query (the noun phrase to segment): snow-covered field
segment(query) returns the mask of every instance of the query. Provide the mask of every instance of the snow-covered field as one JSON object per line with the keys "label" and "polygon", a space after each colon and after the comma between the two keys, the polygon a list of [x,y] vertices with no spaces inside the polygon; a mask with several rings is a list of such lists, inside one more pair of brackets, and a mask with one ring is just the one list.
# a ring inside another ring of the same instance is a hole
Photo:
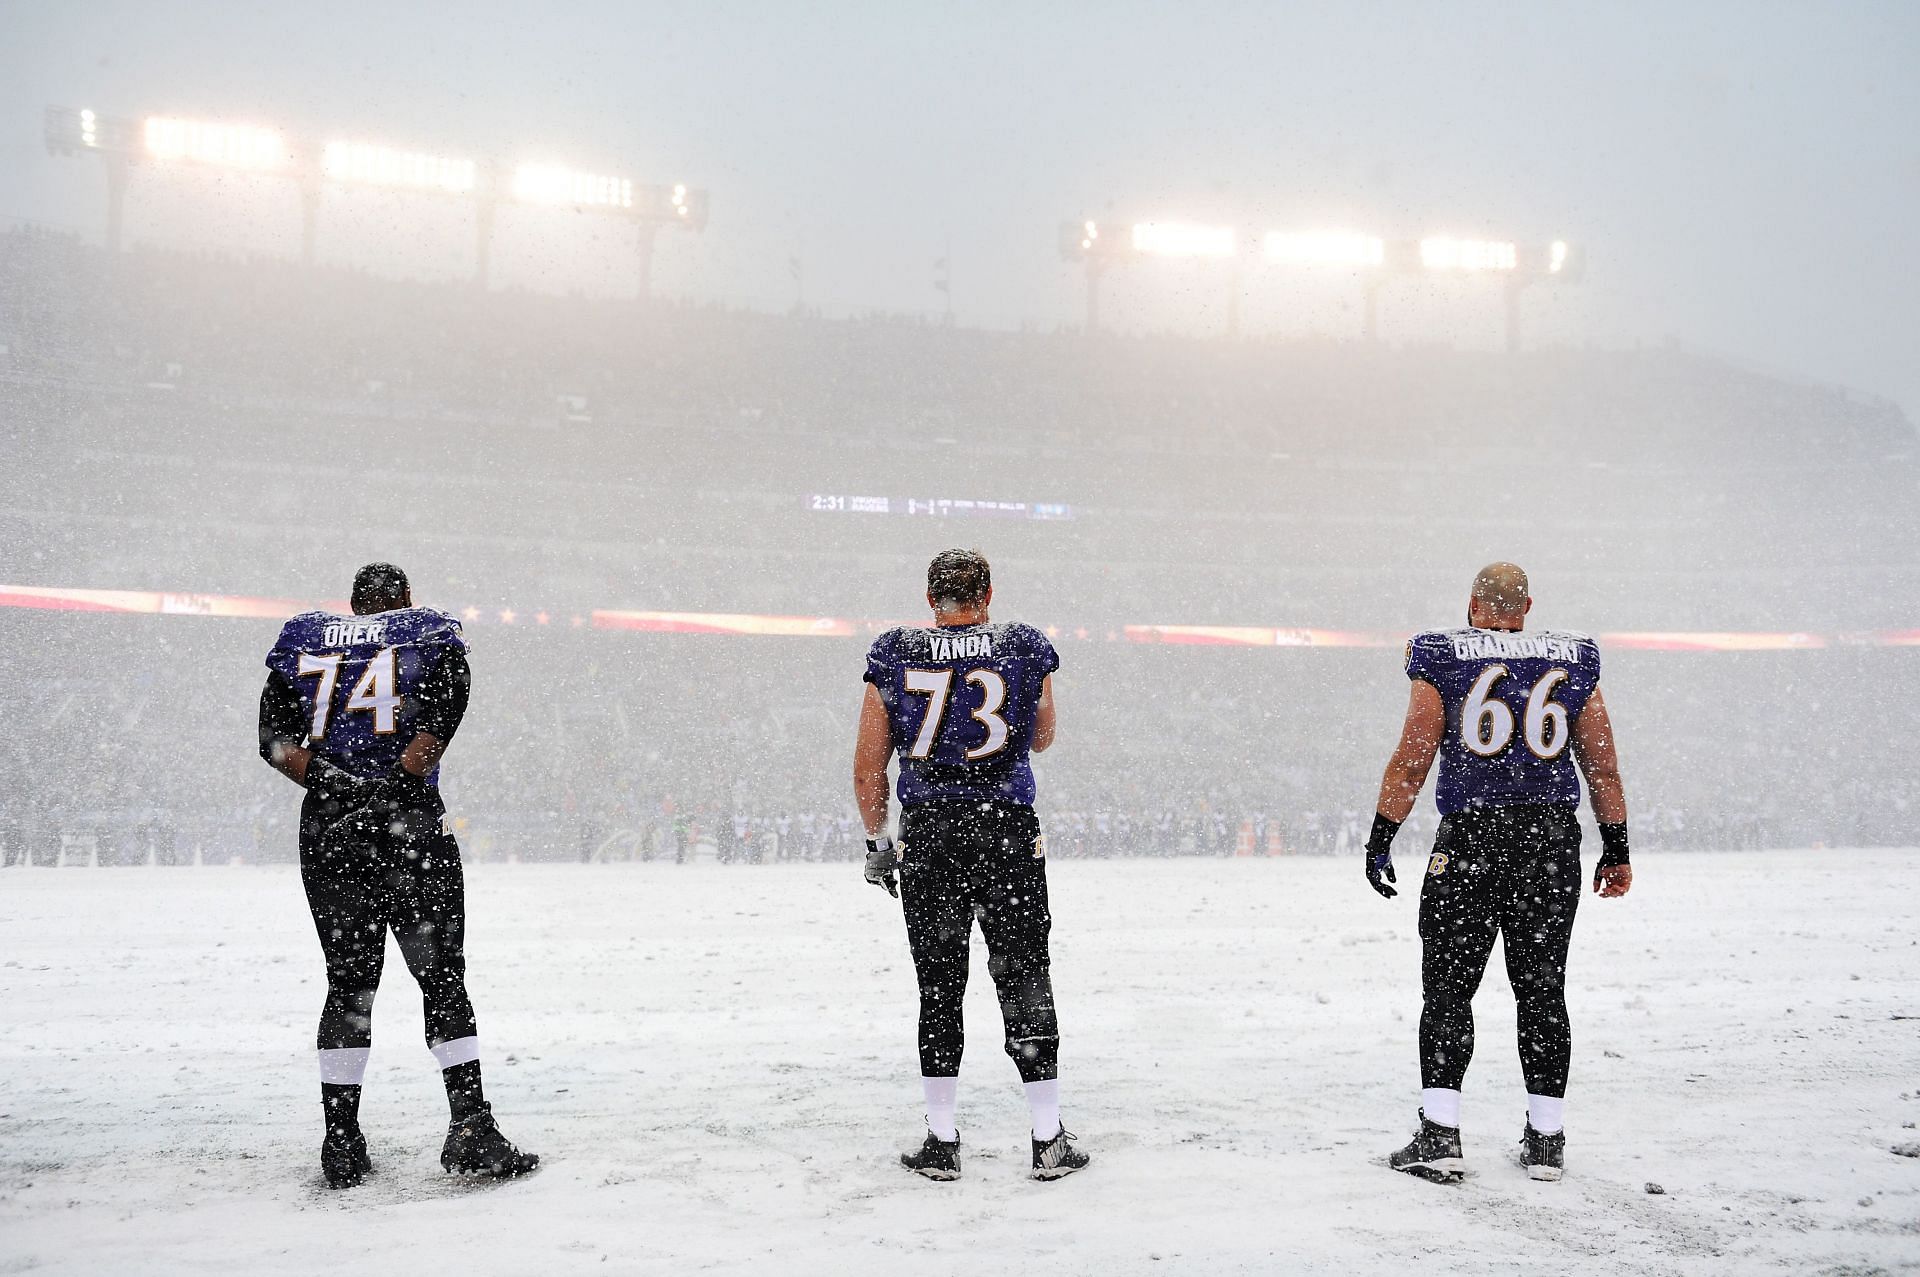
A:
{"label": "snow-covered field", "polygon": [[[471,964],[491,1097],[508,1133],[546,1159],[537,1176],[500,1186],[458,1183],[437,1170],[444,1101],[420,1038],[418,992],[391,956],[363,1115],[378,1173],[364,1188],[331,1194],[317,1181],[318,1108],[310,1038],[322,994],[319,957],[293,871],[261,869],[0,871],[0,1272],[210,1273],[907,1272],[1722,1273],[1920,1270],[1920,1161],[1891,1150],[1920,1139],[1920,854],[1840,851],[1663,857],[1647,850],[1631,898],[1583,903],[1571,978],[1576,1041],[1566,1182],[1535,1185],[1509,1159],[1523,1116],[1509,999],[1497,954],[1479,1002],[1481,1034],[1463,1121],[1474,1177],[1449,1189],[1393,1175],[1380,1162],[1413,1119],[1418,997],[1414,899],[1377,900],[1353,860],[1081,862],[1053,866],[1067,1120],[1097,1160],[1089,1173],[1050,1186],[1026,1180],[1024,1114],[981,960],[968,1007],[973,1046],[961,1084],[967,1177],[953,1186],[923,1182],[893,1165],[919,1135],[911,974],[896,908],[852,867],[482,866],[470,871]],[[1423,863],[1412,847],[1400,856],[1404,883]]]}

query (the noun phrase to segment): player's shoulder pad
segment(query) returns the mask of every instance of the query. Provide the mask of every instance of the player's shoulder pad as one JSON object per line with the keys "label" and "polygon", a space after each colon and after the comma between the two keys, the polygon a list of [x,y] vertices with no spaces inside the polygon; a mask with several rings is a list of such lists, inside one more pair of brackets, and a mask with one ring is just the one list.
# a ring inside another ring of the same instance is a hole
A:
{"label": "player's shoulder pad", "polygon": [[271,664],[274,654],[302,652],[321,645],[325,626],[330,622],[339,621],[339,617],[323,610],[313,610],[293,616],[284,622],[268,659]]}
{"label": "player's shoulder pad", "polygon": [[466,644],[462,620],[450,613],[427,607],[416,607],[383,614],[388,623],[389,642],[393,644],[411,643],[417,646],[450,646],[465,650]]}
{"label": "player's shoulder pad", "polygon": [[898,654],[901,638],[907,631],[908,627],[894,627],[883,632],[874,639],[869,650],[869,658],[875,660],[891,659]]}
{"label": "player's shoulder pad", "polygon": [[1038,628],[1025,622],[1010,622],[1005,627],[1004,632],[1015,654],[1039,657],[1049,662],[1052,668],[1057,668],[1059,659],[1057,652],[1048,636]]}
{"label": "player's shoulder pad", "polygon": [[1454,658],[1454,630],[1427,630],[1415,634],[1408,640],[1404,655],[1404,663],[1409,677],[1417,678],[1435,664],[1450,661]]}
{"label": "player's shoulder pad", "polygon": [[1600,661],[1600,650],[1597,640],[1591,635],[1584,632],[1564,630],[1551,631],[1553,636],[1567,641],[1573,644],[1577,653],[1577,659],[1583,663],[1592,665],[1597,667]]}

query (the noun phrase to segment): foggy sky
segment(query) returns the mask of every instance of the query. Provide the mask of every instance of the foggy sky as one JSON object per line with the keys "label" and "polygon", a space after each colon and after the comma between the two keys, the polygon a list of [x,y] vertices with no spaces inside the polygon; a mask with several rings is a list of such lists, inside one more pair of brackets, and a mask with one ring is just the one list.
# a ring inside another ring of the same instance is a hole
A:
{"label": "foggy sky", "polygon": [[[359,136],[510,161],[545,158],[711,188],[714,216],[705,237],[662,240],[660,292],[776,310],[804,300],[829,312],[939,310],[931,264],[951,246],[959,320],[991,327],[1078,322],[1080,276],[1056,257],[1055,225],[1077,215],[1231,220],[1246,229],[1340,224],[1399,238],[1440,232],[1579,241],[1591,254],[1586,284],[1529,302],[1532,336],[1616,344],[1674,338],[1771,368],[1881,393],[1920,410],[1920,365],[1913,359],[1920,246],[1907,226],[1920,202],[1920,5],[1108,5],[710,4],[30,3],[0,0],[0,217],[99,230],[103,184],[97,165],[45,155],[41,111],[54,103],[131,116],[159,112],[270,123],[298,134]],[[289,256],[298,244],[294,196],[255,189],[209,219],[205,174],[182,190],[142,173],[128,204],[128,238],[170,243],[210,235]],[[387,201],[342,202],[323,232],[323,256],[392,272],[458,273],[466,245],[449,212]],[[509,230],[498,260],[504,281],[618,292],[629,284],[619,228],[566,226],[546,217]],[[1116,278],[1113,322],[1129,327],[1218,332],[1225,279],[1185,265]],[[1408,288],[1383,304],[1386,336],[1488,344],[1498,329],[1490,290]],[[1346,287],[1307,287],[1255,270],[1246,301],[1249,330],[1353,332],[1358,298]]]}

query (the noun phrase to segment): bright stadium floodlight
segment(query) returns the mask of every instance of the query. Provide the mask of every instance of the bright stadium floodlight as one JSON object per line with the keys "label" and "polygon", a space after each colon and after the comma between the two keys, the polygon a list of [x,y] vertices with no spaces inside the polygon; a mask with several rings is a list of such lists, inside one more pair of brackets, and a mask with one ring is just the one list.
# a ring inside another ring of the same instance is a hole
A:
{"label": "bright stadium floodlight", "polygon": [[1135,253],[1156,256],[1226,258],[1234,256],[1236,249],[1236,237],[1233,227],[1215,227],[1176,222],[1143,222],[1132,226],[1131,246]]}
{"label": "bright stadium floodlight", "polygon": [[151,158],[166,161],[183,160],[220,166],[265,171],[281,168],[291,160],[283,137],[274,129],[163,117],[149,117],[144,123],[145,150]]}
{"label": "bright stadium floodlight", "polygon": [[1269,263],[1291,266],[1349,268],[1378,268],[1385,264],[1385,243],[1381,238],[1350,231],[1321,231],[1291,232],[1275,231],[1267,234],[1263,241],[1264,256]]}
{"label": "bright stadium floodlight", "polygon": [[471,160],[398,150],[377,144],[336,140],[325,145],[322,156],[322,170],[325,177],[334,182],[460,193],[472,192],[476,185],[476,163]]}
{"label": "bright stadium floodlight", "polygon": [[1514,242],[1434,237],[1421,239],[1419,246],[1420,263],[1423,269],[1437,271],[1514,271],[1519,265],[1518,247]]}
{"label": "bright stadium floodlight", "polygon": [[1560,240],[1554,240],[1549,247],[1547,274],[1556,275],[1561,273],[1567,265],[1570,249],[1566,241]]}
{"label": "bright stadium floodlight", "polygon": [[511,189],[514,199],[527,203],[627,210],[634,205],[634,183],[628,178],[583,172],[556,165],[522,165],[516,170]]}

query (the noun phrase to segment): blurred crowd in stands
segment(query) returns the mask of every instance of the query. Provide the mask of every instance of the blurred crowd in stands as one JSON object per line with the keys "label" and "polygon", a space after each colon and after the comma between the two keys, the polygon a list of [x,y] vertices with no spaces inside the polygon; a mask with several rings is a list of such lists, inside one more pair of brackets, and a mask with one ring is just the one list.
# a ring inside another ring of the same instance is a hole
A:
{"label": "blurred crowd in stands", "polygon": [[[0,583],[338,599],[361,561],[403,562],[422,600],[472,617],[476,705],[448,763],[448,792],[470,855],[480,859],[847,860],[859,849],[845,781],[863,640],[620,635],[572,625],[597,608],[916,619],[926,558],[948,544],[979,545],[996,564],[996,613],[1058,628],[1063,746],[1039,768],[1052,856],[1289,854],[1353,849],[1405,702],[1397,652],[1129,647],[1106,637],[1129,622],[1407,631],[1455,622],[1478,564],[1511,557],[1532,571],[1539,624],[1593,631],[1856,631],[1913,627],[1920,590],[1920,446],[1898,410],[1872,399],[1769,378],[1677,350],[1490,353],[1349,343],[987,332],[883,318],[841,320],[504,292],[142,248],[113,259],[71,237],[18,228],[0,238],[0,409],[10,458],[0,469]],[[271,622],[59,614],[0,610],[0,858],[91,862],[291,859],[296,792],[254,759],[251,718]],[[1913,842],[1916,648],[1836,647],[1808,652],[1607,653],[1606,678],[1644,841],[1671,848]],[[902,513],[908,499],[1046,503],[1048,517]],[[889,497],[889,514],[844,508],[819,496]]]}

